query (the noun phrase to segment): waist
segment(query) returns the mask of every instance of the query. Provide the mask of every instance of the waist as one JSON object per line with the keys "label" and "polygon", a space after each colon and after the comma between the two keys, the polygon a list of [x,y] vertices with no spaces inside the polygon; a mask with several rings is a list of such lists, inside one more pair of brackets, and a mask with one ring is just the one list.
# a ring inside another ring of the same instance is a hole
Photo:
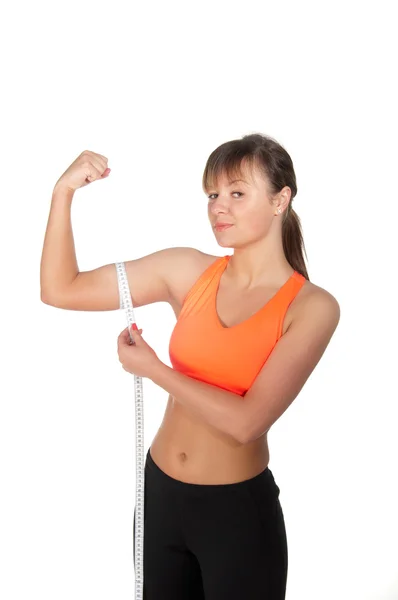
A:
{"label": "waist", "polygon": [[215,491],[226,491],[235,489],[246,486],[254,487],[261,486],[265,483],[273,485],[279,493],[279,489],[276,484],[272,471],[267,467],[254,477],[230,483],[193,483],[183,481],[171,476],[159,466],[152,456],[152,447],[150,447],[146,455],[145,474],[147,481],[150,480],[150,484],[156,483],[156,485],[160,486],[164,489],[190,493],[197,491],[201,493],[206,492],[211,493]]}
{"label": "waist", "polygon": [[268,466],[269,460],[269,453],[266,435],[249,444],[243,444],[205,424],[190,411],[184,408],[182,404],[175,401],[170,395],[162,423],[151,445],[151,455],[156,464],[168,475],[183,482],[203,485],[236,483],[256,476],[263,472]]}

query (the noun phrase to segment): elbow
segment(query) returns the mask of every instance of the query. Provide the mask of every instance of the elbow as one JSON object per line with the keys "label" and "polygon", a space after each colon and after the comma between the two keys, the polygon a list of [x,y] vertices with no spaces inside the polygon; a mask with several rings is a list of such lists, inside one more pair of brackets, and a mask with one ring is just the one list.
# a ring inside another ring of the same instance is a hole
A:
{"label": "elbow", "polygon": [[41,301],[47,305],[57,308],[63,309],[67,307],[66,306],[63,299],[62,301],[59,296],[49,295],[51,294],[46,294],[43,292],[41,292]]}
{"label": "elbow", "polygon": [[271,425],[265,429],[262,427],[260,432],[257,428],[247,428],[243,431],[241,431],[239,438],[240,445],[246,445],[254,442],[261,437],[267,434],[271,427]]}
{"label": "elbow", "polygon": [[248,427],[242,428],[241,423],[238,431],[238,435],[235,436],[240,445],[246,445],[254,441],[253,433]]}
{"label": "elbow", "polygon": [[253,424],[251,420],[249,420],[248,415],[246,411],[242,412],[241,410],[237,416],[234,423],[234,428],[233,437],[237,440],[240,445],[245,445],[250,443],[255,440],[258,436],[255,435]]}
{"label": "elbow", "polygon": [[50,306],[58,307],[59,306],[59,302],[58,298],[55,298],[54,295],[49,292],[45,292],[41,290],[41,294],[40,297],[42,302]]}
{"label": "elbow", "polygon": [[250,443],[255,440],[250,436],[245,434],[239,437],[239,441],[240,445],[246,445],[250,444]]}
{"label": "elbow", "polygon": [[47,295],[42,291],[41,292],[40,296],[41,302],[42,302],[48,305],[52,304],[51,303]]}

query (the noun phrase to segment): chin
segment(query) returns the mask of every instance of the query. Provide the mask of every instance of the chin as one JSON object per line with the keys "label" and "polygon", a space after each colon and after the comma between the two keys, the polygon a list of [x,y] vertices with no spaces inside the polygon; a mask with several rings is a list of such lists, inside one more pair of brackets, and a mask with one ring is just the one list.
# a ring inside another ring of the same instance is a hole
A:
{"label": "chin", "polygon": [[234,246],[229,245],[226,243],[222,243],[221,241],[217,240],[217,244],[221,247],[226,248],[231,248]]}

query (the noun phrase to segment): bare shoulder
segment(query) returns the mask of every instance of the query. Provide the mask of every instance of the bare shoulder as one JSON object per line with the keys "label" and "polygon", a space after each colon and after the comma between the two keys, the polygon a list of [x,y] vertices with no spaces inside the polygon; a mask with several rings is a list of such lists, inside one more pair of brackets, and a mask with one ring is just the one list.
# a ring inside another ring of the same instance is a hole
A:
{"label": "bare shoulder", "polygon": [[292,308],[290,316],[289,327],[294,323],[297,323],[311,317],[311,315],[318,314],[323,317],[325,324],[335,329],[340,319],[340,306],[336,298],[327,290],[307,280],[298,294],[295,300],[292,304]]}
{"label": "bare shoulder", "polygon": [[175,258],[174,265],[170,265],[169,271],[167,275],[167,282],[169,290],[170,303],[177,316],[184,300],[189,291],[204,272],[214,261],[222,257],[205,253],[195,248],[189,247],[180,247],[174,248]]}

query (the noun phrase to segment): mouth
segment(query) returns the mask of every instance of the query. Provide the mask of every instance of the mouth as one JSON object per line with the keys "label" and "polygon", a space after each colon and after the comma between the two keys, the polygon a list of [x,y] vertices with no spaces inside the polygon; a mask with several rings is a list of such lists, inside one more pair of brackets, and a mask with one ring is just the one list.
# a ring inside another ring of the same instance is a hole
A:
{"label": "mouth", "polygon": [[215,225],[215,227],[214,227],[216,231],[222,231],[229,228],[233,226],[232,224],[228,224],[222,225],[224,224],[217,224],[219,225]]}

